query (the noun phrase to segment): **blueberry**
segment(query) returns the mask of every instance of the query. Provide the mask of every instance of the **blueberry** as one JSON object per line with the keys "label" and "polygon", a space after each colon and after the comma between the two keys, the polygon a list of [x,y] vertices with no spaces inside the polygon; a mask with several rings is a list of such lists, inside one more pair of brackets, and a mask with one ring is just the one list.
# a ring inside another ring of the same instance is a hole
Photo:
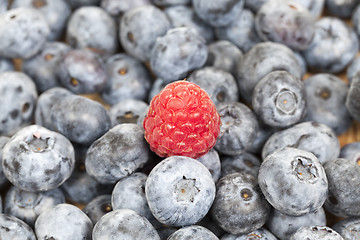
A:
{"label": "blueberry", "polygon": [[344,158],[354,162],[358,164],[360,164],[360,142],[352,142],[347,144],[342,147],[339,156],[340,158]]}
{"label": "blueberry", "polygon": [[90,147],[87,152],[85,163],[86,171],[98,181],[104,184],[113,183],[131,174],[144,165],[149,159],[149,147],[144,137],[143,129],[138,125],[130,123],[123,123],[115,126],[94,142]]}
{"label": "blueberry", "polygon": [[150,54],[153,47],[157,38],[163,36],[171,26],[170,21],[164,12],[158,8],[152,5],[146,5],[131,9],[128,11],[126,11],[121,20],[119,34],[120,41],[122,46],[128,55],[136,58],[141,61],[144,62],[150,59]]}
{"label": "blueberry", "polygon": [[116,19],[117,18],[119,19],[125,12],[131,9],[141,6],[147,5],[151,5],[152,0],[137,0],[127,1],[109,0],[101,0],[100,6],[113,17]]}
{"label": "blueberry", "polygon": [[150,60],[150,64],[153,72],[160,78],[167,82],[178,80],[186,76],[187,72],[201,67],[205,64],[208,54],[208,50],[204,39],[194,28],[181,27],[171,29],[162,37],[157,38],[151,53]]}
{"label": "blueberry", "polygon": [[149,72],[145,66],[139,61],[134,58],[129,56],[125,54],[116,54],[107,59],[105,64],[106,70],[108,77],[108,83],[101,95],[107,104],[113,105],[123,100],[131,98],[145,101],[147,98],[148,92],[151,86],[152,80]]}
{"label": "blueberry", "polygon": [[178,230],[172,234],[166,239],[169,240],[180,240],[184,239],[201,240],[207,239],[205,240],[219,240],[219,239],[216,235],[206,228],[201,226],[196,225],[192,225],[190,226],[184,227]]}
{"label": "blueberry", "polygon": [[41,213],[54,207],[58,204],[65,203],[65,198],[62,192],[58,187],[52,190],[43,192],[30,192],[24,191],[12,186],[7,192],[4,201],[4,213],[9,214],[18,218],[26,222],[29,226],[33,227],[37,218]]}
{"label": "blueberry", "polygon": [[220,178],[221,170],[221,164],[219,155],[217,151],[213,148],[206,154],[198,158],[197,160],[203,164],[208,169],[211,174],[214,181],[215,183]]}
{"label": "blueberry", "polygon": [[89,217],[76,206],[64,203],[58,205],[53,208],[41,213],[37,219],[35,223],[35,232],[38,239],[62,239],[85,240],[90,240],[92,233],[93,225]]}
{"label": "blueberry", "polygon": [[358,75],[354,76],[351,82],[347,95],[345,105],[347,109],[350,114],[356,121],[360,121],[360,98],[359,100],[360,92],[360,74],[356,74]]}
{"label": "blueberry", "polygon": [[255,139],[252,145],[247,151],[251,153],[257,154],[261,153],[263,147],[268,138],[277,130],[276,128],[272,128],[261,123],[259,123],[259,130],[256,135]]}
{"label": "blueberry", "polygon": [[77,143],[90,145],[94,141],[108,131],[111,125],[110,119],[104,106],[93,100],[81,96],[73,95],[69,95],[58,100],[51,108],[50,114],[54,129],[62,134],[72,141]]}
{"label": "blueberry", "polygon": [[[7,178],[5,176],[3,171],[2,162],[2,150],[5,145],[9,140],[11,138],[4,136],[0,136],[0,190],[4,190],[9,184],[9,182]],[[0,213],[2,212],[1,210]],[[1,204],[1,200],[0,202]]]}
{"label": "blueberry", "polygon": [[109,116],[111,120],[112,127],[113,127],[118,124],[127,123],[138,123],[140,116],[146,114],[149,105],[146,103],[140,100],[133,99],[129,98],[131,99],[125,99],[110,107],[108,111]]}
{"label": "blueberry", "polygon": [[272,41],[284,44],[293,49],[298,50],[305,50],[310,44],[313,38],[315,30],[314,23],[314,19],[309,10],[298,3],[281,0],[272,0],[274,1],[269,1],[261,6],[256,15],[255,24],[257,32],[261,39],[265,41]]}
{"label": "blueberry", "polygon": [[24,239],[31,240],[35,240],[37,239],[34,232],[31,227],[21,220],[13,216],[5,214],[0,214],[0,235],[2,239],[22,240]]}
{"label": "blueberry", "polygon": [[103,9],[99,7],[95,6],[85,6],[87,7],[82,7],[73,12],[67,24],[66,37],[67,42],[74,48],[88,48],[101,55],[105,56],[113,54],[117,51],[118,45],[117,30],[117,26],[115,20]]}
{"label": "blueberry", "polygon": [[111,195],[99,195],[92,200],[83,208],[83,212],[88,216],[94,225],[99,221],[101,217],[105,215],[107,213],[113,210],[111,203]]}
{"label": "blueberry", "polygon": [[326,0],[292,0],[292,1],[297,3],[298,4],[302,5],[302,6],[307,8],[313,16],[316,19],[320,17],[323,12],[325,1]]}
{"label": "blueberry", "polygon": [[250,48],[261,41],[256,31],[255,26],[255,18],[253,13],[249,10],[244,8],[240,13],[236,15],[234,20],[229,25],[222,27],[215,28],[215,33],[218,39],[227,40],[231,41],[234,44],[241,49],[244,53],[250,50]]}
{"label": "blueberry", "polygon": [[178,228],[172,227],[164,226],[160,228],[158,228],[156,229],[159,235],[161,240],[167,240],[168,237],[172,234],[178,230]]}
{"label": "blueberry", "polygon": [[8,9],[8,1],[1,1],[0,4],[0,13],[3,13],[7,11]]}
{"label": "blueberry", "polygon": [[47,23],[42,13],[37,10],[29,8],[15,8],[17,9],[12,9],[0,15],[0,34],[1,38],[0,47],[0,56],[11,58],[20,58],[25,59],[34,56],[43,46],[50,31]]}
{"label": "blueberry", "polygon": [[190,0],[153,0],[153,3],[159,6],[164,6],[181,5],[186,5],[190,3],[192,1]]}
{"label": "blueberry", "polygon": [[299,228],[291,237],[289,240],[301,240],[305,239],[312,240],[324,239],[329,240],[344,240],[339,234],[329,227],[325,226],[307,226],[305,227]]}
{"label": "blueberry", "polygon": [[317,157],[319,161],[323,164],[334,159],[339,155],[340,151],[340,143],[332,129],[323,124],[315,122],[303,122],[284,130],[273,133],[268,139],[265,144],[262,151],[262,157],[264,160],[266,156],[273,152],[277,149],[285,147],[292,147],[300,149],[311,152]]}
{"label": "blueberry", "polygon": [[277,240],[277,238],[269,231],[264,228],[260,228],[258,229],[253,231],[247,234],[241,235],[227,234],[222,237],[221,240],[262,240]]}
{"label": "blueberry", "polygon": [[214,148],[221,153],[229,155],[236,155],[241,153],[251,146],[254,141],[259,127],[258,122],[253,112],[246,105],[239,102],[228,102],[226,103],[222,103],[217,106],[217,110],[220,115],[221,120],[222,124],[220,130],[220,138],[218,138]]}
{"label": "blueberry", "polygon": [[74,168],[75,159],[74,154],[74,149],[71,143],[67,138],[60,134],[49,130],[41,126],[35,125],[30,125],[19,130],[6,144],[3,149],[2,162],[4,174],[13,185],[23,190],[32,192],[43,191],[54,189],[61,185],[65,180],[69,178]]}
{"label": "blueberry", "polygon": [[264,3],[268,2],[270,0],[245,0],[245,7],[251,10],[256,13]]}
{"label": "blueberry", "polygon": [[67,0],[74,9],[77,8],[84,6],[88,6],[97,5],[100,3],[100,0]]}
{"label": "blueberry", "polygon": [[252,97],[252,104],[254,111],[262,122],[271,127],[279,127],[281,128],[288,127],[302,120],[306,114],[306,103],[305,88],[302,81],[286,71],[273,71],[262,78],[255,86]]}
{"label": "blueberry", "polygon": [[322,206],[327,198],[328,188],[328,181],[323,167],[315,155],[307,151],[289,147],[285,147],[277,150],[265,158],[261,164],[258,177],[259,185],[265,197],[274,208],[284,214],[294,216],[300,216],[312,212],[318,211]]}
{"label": "blueberry", "polygon": [[348,240],[359,239],[360,235],[360,219],[359,217],[355,217],[353,218],[349,218],[343,219],[339,221],[334,225],[332,226],[333,230],[339,233],[344,239],[344,240]]}
{"label": "blueberry", "polygon": [[[352,78],[356,77],[357,73],[358,75],[360,71],[360,57],[355,57],[346,70],[346,74],[349,84],[351,84],[352,80]],[[359,11],[360,11],[360,7],[359,6]],[[360,16],[360,12],[359,13],[359,18]]]}
{"label": "blueberry", "polygon": [[360,36],[360,6],[359,4],[354,8],[351,18],[351,22],[354,29],[358,37]]}
{"label": "blueberry", "polygon": [[0,73],[8,71],[14,71],[14,65],[11,59],[7,58],[0,57]]}
{"label": "blueberry", "polygon": [[261,164],[260,160],[257,156],[247,152],[237,155],[229,156],[225,155],[221,156],[221,177],[222,177],[235,172],[244,172],[252,175],[257,178],[259,169]]}
{"label": "blueberry", "polygon": [[36,89],[34,82],[24,73],[20,72],[9,71],[0,74],[0,89],[1,93],[0,106],[0,134],[10,136],[23,127],[28,125],[32,123],[33,119],[33,115],[38,95]]}
{"label": "blueberry", "polygon": [[161,79],[162,78],[157,78],[153,83],[150,90],[149,91],[148,102],[151,102],[152,98],[156,95],[160,93],[160,92],[168,83],[168,82]]}
{"label": "blueberry", "polygon": [[359,2],[360,1],[354,0],[326,0],[325,3],[326,10],[328,10],[331,14],[340,18],[347,18],[351,17],[353,11],[356,6]]}
{"label": "blueberry", "polygon": [[185,226],[195,224],[205,216],[209,210],[215,198],[215,184],[210,173],[205,166],[198,161],[189,157],[177,156],[173,156],[165,159],[155,166],[151,171],[146,181],[145,190],[146,196],[151,212],[158,221],[169,226]]}
{"label": "blueberry", "polygon": [[64,55],[70,51],[70,46],[64,43],[60,42],[47,42],[38,54],[29,59],[25,60],[22,65],[22,71],[30,76],[34,81],[39,94],[51,88],[59,86],[60,84],[58,68],[61,61]]}
{"label": "blueberry", "polygon": [[294,50],[294,54],[300,66],[301,70],[301,78],[299,79],[302,79],[307,72],[307,64],[303,56],[302,56],[301,52],[295,51]]}
{"label": "blueberry", "polygon": [[68,19],[71,14],[71,7],[68,2],[69,1],[63,0],[13,0],[12,3],[11,8],[17,8],[21,7],[26,8],[32,8],[40,11],[43,15],[50,28],[50,32],[47,38],[48,41],[52,41],[55,40],[60,39],[63,33]]}
{"label": "blueberry", "polygon": [[134,211],[129,209],[118,209],[110,212],[104,215],[95,225],[93,229],[93,240],[123,239],[132,240],[141,239],[156,240],[160,240],[159,236],[155,229],[146,218],[139,215]]}
{"label": "blueberry", "polygon": [[216,196],[211,209],[211,214],[215,222],[228,233],[235,234],[245,234],[255,230],[263,226],[268,218],[270,211],[270,206],[262,194],[258,185],[257,180],[255,177],[249,174],[237,172],[235,173],[229,174],[221,178],[216,185]]}
{"label": "blueberry", "polygon": [[310,69],[330,73],[338,73],[344,69],[353,59],[358,51],[359,42],[355,31],[343,21],[337,18],[331,17],[324,17],[315,22],[315,34],[310,46],[302,53]]}
{"label": "blueberry", "polygon": [[230,73],[214,67],[206,67],[193,71],[188,78],[188,81],[194,83],[199,86],[207,92],[215,105],[218,105],[219,103],[234,102],[238,101],[239,97],[238,89],[236,81]]}

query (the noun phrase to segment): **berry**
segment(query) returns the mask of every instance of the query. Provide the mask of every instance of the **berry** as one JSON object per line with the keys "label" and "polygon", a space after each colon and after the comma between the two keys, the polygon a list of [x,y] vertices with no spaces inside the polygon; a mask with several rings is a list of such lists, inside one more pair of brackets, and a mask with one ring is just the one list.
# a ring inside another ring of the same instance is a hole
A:
{"label": "berry", "polygon": [[206,154],[214,145],[219,134],[221,122],[215,106],[206,92],[195,84],[184,81],[177,81],[167,85],[161,92],[152,99],[147,115],[144,120],[143,124],[145,131],[145,137],[150,145],[151,150],[160,156],[165,157],[174,155],[178,155],[196,158]]}

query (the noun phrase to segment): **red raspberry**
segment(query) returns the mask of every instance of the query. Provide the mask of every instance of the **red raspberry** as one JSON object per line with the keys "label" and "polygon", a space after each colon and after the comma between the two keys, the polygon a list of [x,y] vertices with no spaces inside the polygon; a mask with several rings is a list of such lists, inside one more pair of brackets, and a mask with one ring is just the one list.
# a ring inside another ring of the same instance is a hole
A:
{"label": "red raspberry", "polygon": [[145,131],[145,137],[150,146],[151,150],[160,156],[165,157],[174,155],[178,155],[197,158],[205,154],[214,146],[220,131],[221,120],[214,104],[207,93],[196,84],[185,81],[177,81],[167,85],[161,92],[152,99],[147,115],[144,120],[143,124]]}

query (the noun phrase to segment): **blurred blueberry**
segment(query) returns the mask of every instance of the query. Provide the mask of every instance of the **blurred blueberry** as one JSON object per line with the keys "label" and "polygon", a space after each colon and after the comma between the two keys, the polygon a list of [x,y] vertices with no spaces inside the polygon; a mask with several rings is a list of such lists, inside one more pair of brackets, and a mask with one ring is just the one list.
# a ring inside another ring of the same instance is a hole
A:
{"label": "blurred blueberry", "polygon": [[347,95],[345,105],[348,111],[353,118],[354,119],[359,122],[360,122],[360,98],[359,100],[360,92],[360,74],[356,74],[352,79]]}
{"label": "blurred blueberry", "polygon": [[360,142],[352,142],[347,144],[342,147],[339,156],[340,158],[344,158],[357,163],[358,164],[360,164]]}
{"label": "blurred blueberry", "polygon": [[223,177],[229,174],[236,172],[244,172],[252,175],[257,178],[259,169],[261,164],[261,161],[257,156],[247,152],[244,152],[244,153],[236,155],[230,156],[225,155],[221,156],[221,177]]}
{"label": "blurred blueberry", "polygon": [[151,0],[127,0],[123,1],[115,0],[101,0],[101,2],[100,6],[107,12],[115,19],[120,19],[121,16],[127,11],[134,8],[145,5],[152,5]]}
{"label": "blurred blueberry", "polygon": [[277,240],[277,238],[269,231],[264,228],[260,228],[258,229],[253,231],[247,234],[240,235],[226,234],[220,239],[223,240],[251,240],[254,236],[255,238],[255,240]]}
{"label": "blurred blueberry", "polygon": [[160,78],[157,78],[153,83],[150,90],[149,91],[148,102],[150,103],[154,96],[160,93],[160,91],[169,83],[165,81]]}
{"label": "blurred blueberry", "polygon": [[5,58],[1,57],[0,60],[0,73],[8,71],[14,71],[14,65],[11,59],[7,58]]}
{"label": "blurred blueberry", "polygon": [[152,0],[153,3],[159,6],[165,6],[182,5],[187,5],[192,2],[190,1],[192,0]]}
{"label": "blurred blueberry", "polygon": [[339,233],[344,239],[344,240],[348,240],[359,239],[360,235],[360,219],[359,217],[349,218],[343,219],[339,221],[334,225],[332,227],[335,231]]}
{"label": "blurred blueberry", "polygon": [[88,6],[99,5],[100,1],[101,0],[67,0],[73,8],[76,8],[84,6]]}
{"label": "blurred blueberry", "polygon": [[303,77],[307,72],[307,64],[304,58],[300,52],[294,51],[294,54],[298,62],[301,69],[301,77],[300,79],[304,78]]}
{"label": "blurred blueberry", "polygon": [[2,239],[22,240],[23,239],[32,240],[36,240],[37,239],[33,230],[30,226],[21,220],[13,216],[6,214],[0,214],[0,235]]}
{"label": "blurred blueberry", "polygon": [[5,1],[0,1],[0,13],[3,13],[7,11],[8,9],[8,0],[3,0]]}
{"label": "blurred blueberry", "polygon": [[[9,184],[9,182],[7,178],[5,176],[3,171],[2,162],[2,150],[5,145],[10,139],[9,137],[4,136],[0,136],[0,190],[4,190]],[[2,209],[0,212],[1,213],[2,213]],[[1,199],[0,202],[1,204]]]}
{"label": "blurred blueberry", "polygon": [[321,239],[332,240],[344,240],[338,233],[329,227],[325,226],[316,226],[312,225],[314,226],[308,226],[299,228],[291,237],[289,240],[302,240],[306,239],[315,240]]}
{"label": "blurred blueberry", "polygon": [[168,237],[167,240],[174,240],[187,239],[200,240],[204,239],[209,240],[219,240],[219,239],[216,235],[206,228],[198,225],[191,225],[179,229]]}
{"label": "blurred blueberry", "polygon": [[256,13],[264,3],[268,2],[270,0],[245,0],[245,7],[250,9],[254,12]]}
{"label": "blurred blueberry", "polygon": [[83,211],[90,219],[94,225],[99,221],[101,217],[105,215],[107,213],[113,210],[111,204],[111,195],[99,195],[92,200],[88,203],[86,205],[83,209]]}
{"label": "blurred blueberry", "polygon": [[[360,57],[358,56],[359,57],[355,57],[348,67],[346,71],[347,79],[350,85],[351,83],[353,78],[360,73]],[[359,13],[360,15],[360,12]]]}
{"label": "blurred blueberry", "polygon": [[[291,0],[289,1],[295,2],[298,4],[299,4],[308,9],[313,16],[316,19],[320,17],[323,12],[325,1],[326,0]],[[351,1],[353,0],[349,0]]]}
{"label": "blurred blueberry", "polygon": [[145,113],[148,108],[148,104],[142,101],[134,99],[125,99],[110,107],[108,111],[109,116],[111,120],[112,127],[119,124],[126,123],[136,123],[139,121],[140,115],[141,117]]}
{"label": "blurred blueberry", "polygon": [[221,170],[221,165],[220,158],[218,153],[215,149],[211,149],[208,153],[198,158],[197,160],[203,164],[208,169],[211,174],[214,181],[215,183],[220,178]]}
{"label": "blurred blueberry", "polygon": [[358,0],[326,0],[325,3],[326,10],[328,10],[330,14],[340,18],[347,18],[351,17],[353,11],[356,6],[359,2]]}
{"label": "blurred blueberry", "polygon": [[360,4],[358,4],[353,11],[351,18],[351,22],[354,29],[358,37],[360,36]]}

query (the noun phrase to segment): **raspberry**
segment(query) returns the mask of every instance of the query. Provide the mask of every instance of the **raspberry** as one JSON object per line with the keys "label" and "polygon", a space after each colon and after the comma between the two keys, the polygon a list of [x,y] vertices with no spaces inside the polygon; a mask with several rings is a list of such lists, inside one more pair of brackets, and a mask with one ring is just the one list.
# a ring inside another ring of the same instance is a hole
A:
{"label": "raspberry", "polygon": [[149,144],[152,151],[162,157],[166,157],[174,155],[178,155],[196,158],[206,154],[215,144],[220,131],[221,120],[214,104],[207,93],[196,84],[185,81],[177,81],[169,84],[157,95],[151,101],[147,115],[144,120],[143,124],[145,131],[145,137]]}

